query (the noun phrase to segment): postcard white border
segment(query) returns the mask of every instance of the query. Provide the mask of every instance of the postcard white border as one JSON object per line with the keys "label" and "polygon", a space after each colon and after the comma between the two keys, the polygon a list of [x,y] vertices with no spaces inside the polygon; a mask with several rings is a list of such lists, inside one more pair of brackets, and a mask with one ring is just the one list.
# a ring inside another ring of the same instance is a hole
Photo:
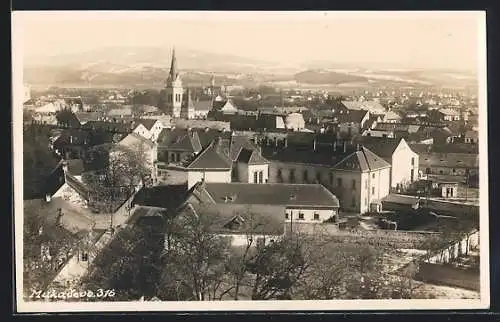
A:
{"label": "postcard white border", "polygon": [[[42,11],[12,12],[13,115],[14,171],[15,233],[19,242],[15,243],[16,261],[16,283],[18,287],[16,297],[16,312],[69,312],[122,311],[126,312],[151,311],[265,311],[273,310],[282,311],[319,311],[332,310],[336,311],[375,310],[399,310],[488,309],[490,304],[489,240],[488,217],[489,208],[488,199],[488,177],[487,118],[486,15],[484,11],[443,12],[439,11],[419,12],[377,12],[357,11],[329,12],[292,12],[211,12],[177,11],[163,12],[107,11]],[[478,99],[479,103],[479,134],[480,142],[479,151],[481,187],[480,194],[480,256],[481,285],[480,300],[451,300],[446,299],[418,300],[343,300],[321,301],[233,301],[211,302],[101,302],[97,303],[25,302],[22,295],[23,251],[22,239],[23,229],[23,213],[22,129],[23,65],[22,30],[23,22],[27,20],[40,19],[40,23],[45,19],[90,19],[163,19],[167,18],[188,19],[218,19],[222,16],[226,19],[270,19],[274,21],[281,19],[316,19],[324,15],[333,15],[361,18],[365,17],[396,19],[407,17],[433,17],[445,19],[449,17],[476,14],[479,27],[478,47],[479,55],[478,77],[479,83]]]}

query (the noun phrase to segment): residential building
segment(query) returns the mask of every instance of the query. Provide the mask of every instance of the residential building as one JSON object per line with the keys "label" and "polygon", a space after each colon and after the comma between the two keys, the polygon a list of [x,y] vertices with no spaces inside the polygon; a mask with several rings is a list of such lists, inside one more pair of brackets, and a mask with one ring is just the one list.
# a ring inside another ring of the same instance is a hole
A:
{"label": "residential building", "polygon": [[263,184],[241,183],[213,183],[203,182],[193,188],[193,197],[188,198],[188,202],[196,203],[203,199],[202,205],[207,208],[214,204],[220,209],[224,208],[235,215],[249,213],[253,214],[264,213],[278,213],[281,218],[281,223],[284,227],[286,222],[318,223],[338,219],[339,199],[321,184]]}
{"label": "residential building", "polygon": [[242,182],[263,184],[268,182],[269,176],[269,161],[262,156],[260,148],[255,145],[245,136],[232,136],[229,138],[221,137],[217,137],[190,162],[185,166],[188,173],[188,188],[190,188],[203,179],[206,182]]}
{"label": "residential building", "polygon": [[358,213],[365,213],[371,211],[379,211],[381,208],[381,199],[388,195],[390,190],[391,165],[386,161],[365,147],[361,147],[359,150],[352,153],[334,165],[332,169],[334,185],[332,190],[339,200],[343,210]]}
{"label": "residential building", "polygon": [[418,180],[419,170],[419,156],[408,144],[405,139],[369,137],[364,136],[359,138],[357,142],[367,148],[378,156],[381,157],[391,165],[390,182],[390,187],[396,189],[407,187],[410,184]]}
{"label": "residential building", "polygon": [[232,162],[229,157],[228,151],[223,151],[224,147],[221,139],[217,137],[209,146],[199,153],[199,155],[191,162],[186,166],[188,186],[188,190],[201,181],[230,183],[232,179]]}
{"label": "residential building", "polygon": [[287,115],[285,121],[285,125],[286,129],[296,131],[300,131],[304,129],[305,127],[305,122],[303,116],[299,113],[295,112]]}
{"label": "residential building", "polygon": [[332,125],[334,129],[334,132],[339,132],[350,136],[361,133],[362,129],[365,125],[365,123],[369,120],[370,116],[369,112],[365,110],[349,110],[345,112],[336,113],[331,116],[331,121],[327,123]]}
{"label": "residential building", "polygon": [[476,144],[480,142],[478,142],[479,136],[478,131],[474,131],[470,130],[468,132],[467,130],[464,136],[464,141],[465,143]]}
{"label": "residential building", "polygon": [[136,133],[130,133],[118,143],[118,145],[129,149],[134,152],[138,154],[139,157],[144,157],[145,164],[151,171],[152,179],[156,178],[156,171],[155,166],[157,159],[158,152],[157,149],[157,144],[151,141]]}
{"label": "residential building", "polygon": [[420,170],[427,175],[428,179],[433,179],[439,182],[467,182],[477,181],[479,173],[479,155],[471,153],[437,153],[431,152],[429,153],[421,153],[419,157],[419,166]]}

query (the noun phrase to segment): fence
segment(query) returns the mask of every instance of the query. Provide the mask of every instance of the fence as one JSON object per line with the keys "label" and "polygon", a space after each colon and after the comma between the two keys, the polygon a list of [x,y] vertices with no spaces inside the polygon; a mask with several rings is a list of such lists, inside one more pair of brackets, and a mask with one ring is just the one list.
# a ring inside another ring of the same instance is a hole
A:
{"label": "fence", "polygon": [[375,245],[382,245],[399,248],[421,249],[424,242],[432,236],[438,235],[441,233],[421,231],[405,231],[383,230],[361,230],[357,229],[347,230],[340,230],[336,224],[305,224],[293,223],[292,227],[289,223],[285,226],[285,231],[289,234],[291,230],[296,233],[300,233],[306,235],[313,236],[317,238],[327,239],[341,243],[345,242],[362,243],[367,243]]}

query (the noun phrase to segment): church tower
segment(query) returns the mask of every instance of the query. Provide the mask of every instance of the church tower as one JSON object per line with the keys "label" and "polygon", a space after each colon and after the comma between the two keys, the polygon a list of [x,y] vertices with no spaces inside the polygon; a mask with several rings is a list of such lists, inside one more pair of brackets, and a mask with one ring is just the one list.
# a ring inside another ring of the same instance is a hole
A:
{"label": "church tower", "polygon": [[172,51],[171,65],[166,84],[166,101],[167,113],[171,116],[176,118],[180,117],[182,104],[183,100],[183,91],[184,93],[182,82],[179,75],[175,53],[175,47]]}
{"label": "church tower", "polygon": [[187,88],[184,100],[183,101],[181,107],[180,117],[184,118],[185,119],[193,119],[195,115],[195,109],[194,104],[192,100],[191,92],[189,88]]}

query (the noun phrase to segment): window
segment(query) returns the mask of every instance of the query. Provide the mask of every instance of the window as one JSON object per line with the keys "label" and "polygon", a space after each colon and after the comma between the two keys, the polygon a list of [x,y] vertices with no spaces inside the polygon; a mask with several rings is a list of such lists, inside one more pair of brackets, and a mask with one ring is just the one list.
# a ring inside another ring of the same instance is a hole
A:
{"label": "window", "polygon": [[365,189],[369,189],[369,185],[368,180],[365,180]]}
{"label": "window", "polygon": [[290,182],[295,182],[295,169],[291,169],[290,171],[290,175],[289,176]]}
{"label": "window", "polygon": [[329,173],[329,179],[330,185],[333,185],[334,177],[333,178],[333,173]]}
{"label": "window", "polygon": [[414,169],[411,169],[410,180],[412,183],[414,180]]}
{"label": "window", "polygon": [[81,261],[83,262],[87,262],[88,260],[88,253],[84,252],[82,252],[81,255]]}
{"label": "window", "polygon": [[376,194],[375,193],[375,187],[372,187],[372,195]]}
{"label": "window", "polygon": [[322,173],[318,172],[316,174],[316,180],[318,183],[321,182],[321,174]]}
{"label": "window", "polygon": [[356,188],[356,181],[354,178],[352,181],[352,189],[355,190]]}
{"label": "window", "polygon": [[277,172],[277,180],[278,182],[282,182],[283,180],[282,170],[280,169],[278,169]]}
{"label": "window", "polygon": [[287,213],[285,213],[285,219],[289,219],[289,214]]}
{"label": "window", "polygon": [[342,178],[337,178],[337,187],[342,187]]}
{"label": "window", "polygon": [[263,182],[263,171],[260,171],[258,174],[258,181],[261,185]]}
{"label": "window", "polygon": [[304,220],[304,214],[303,213],[299,213],[299,215],[298,219],[300,220]]}
{"label": "window", "polygon": [[443,170],[439,170],[439,174],[443,174]]}
{"label": "window", "polygon": [[320,213],[314,213],[313,218],[315,220],[319,220],[320,219],[319,214]]}
{"label": "window", "polygon": [[415,164],[415,159],[413,156],[411,160],[411,165],[414,166]]}
{"label": "window", "polygon": [[254,172],[253,175],[253,183],[257,183],[258,181],[258,172]]}
{"label": "window", "polygon": [[428,166],[425,171],[426,174],[430,174],[431,172],[431,170]]}
{"label": "window", "polygon": [[375,179],[375,173],[373,173],[372,176],[373,179]]}
{"label": "window", "polygon": [[456,171],[456,169],[453,168],[452,171],[454,174]]}
{"label": "window", "polygon": [[308,181],[308,171],[306,170],[304,170],[303,175],[303,181],[306,182]]}
{"label": "window", "polygon": [[352,199],[352,204],[351,205],[352,207],[356,207],[356,199],[354,196]]}

